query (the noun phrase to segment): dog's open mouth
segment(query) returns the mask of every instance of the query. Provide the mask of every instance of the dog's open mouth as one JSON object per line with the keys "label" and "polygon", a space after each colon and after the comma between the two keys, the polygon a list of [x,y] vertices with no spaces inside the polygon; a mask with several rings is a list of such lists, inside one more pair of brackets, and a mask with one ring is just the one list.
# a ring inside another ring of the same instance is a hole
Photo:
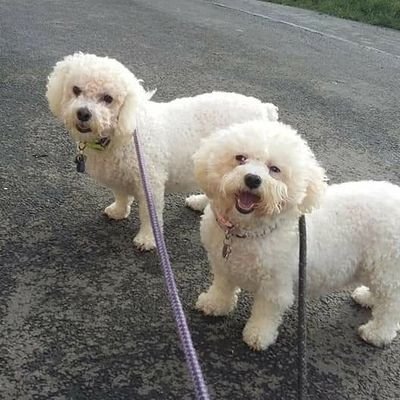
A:
{"label": "dog's open mouth", "polygon": [[76,129],[81,133],[87,133],[91,132],[91,130],[89,126],[83,124],[77,123],[76,125]]}
{"label": "dog's open mouth", "polygon": [[256,207],[259,201],[260,201],[260,197],[257,195],[247,191],[242,191],[237,194],[236,199],[236,208],[240,213],[245,214],[251,213]]}

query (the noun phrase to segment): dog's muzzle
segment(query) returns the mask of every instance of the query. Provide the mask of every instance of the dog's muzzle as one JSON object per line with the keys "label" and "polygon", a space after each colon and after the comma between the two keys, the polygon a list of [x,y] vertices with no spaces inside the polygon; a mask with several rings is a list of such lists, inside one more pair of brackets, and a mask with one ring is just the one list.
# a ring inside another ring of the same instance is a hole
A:
{"label": "dog's muzzle", "polygon": [[257,175],[249,173],[245,175],[244,180],[245,185],[250,189],[255,189],[259,187],[261,185],[262,181],[261,177]]}
{"label": "dog's muzzle", "polygon": [[87,107],[82,107],[77,110],[76,114],[78,122],[76,124],[76,129],[81,133],[86,133],[91,132],[90,124],[90,120],[92,116],[91,112],[90,111]]}
{"label": "dog's muzzle", "polygon": [[82,107],[77,110],[77,117],[80,122],[86,122],[90,120],[92,116],[91,112],[90,111],[87,107]]}

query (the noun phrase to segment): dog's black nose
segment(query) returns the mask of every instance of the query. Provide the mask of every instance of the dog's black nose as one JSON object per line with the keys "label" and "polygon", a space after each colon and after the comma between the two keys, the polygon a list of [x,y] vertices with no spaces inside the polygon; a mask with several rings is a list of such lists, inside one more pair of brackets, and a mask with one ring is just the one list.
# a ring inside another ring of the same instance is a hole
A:
{"label": "dog's black nose", "polygon": [[246,174],[244,178],[244,181],[246,185],[249,189],[254,189],[258,188],[261,184],[262,180],[260,176],[253,174],[249,174],[251,173],[247,174]]}
{"label": "dog's black nose", "polygon": [[86,107],[82,107],[77,110],[77,117],[80,121],[84,122],[88,121],[91,117],[92,115],[88,108]]}

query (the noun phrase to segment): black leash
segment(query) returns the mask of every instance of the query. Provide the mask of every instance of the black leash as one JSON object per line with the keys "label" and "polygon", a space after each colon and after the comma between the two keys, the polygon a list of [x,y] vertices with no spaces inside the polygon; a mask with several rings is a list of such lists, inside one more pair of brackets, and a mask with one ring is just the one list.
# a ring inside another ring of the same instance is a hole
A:
{"label": "black leash", "polygon": [[307,250],[307,246],[306,225],[305,216],[301,215],[299,219],[299,266],[298,301],[298,383],[297,387],[299,400],[305,400],[307,396],[307,382],[306,337],[306,306],[305,302],[306,296],[306,272]]}

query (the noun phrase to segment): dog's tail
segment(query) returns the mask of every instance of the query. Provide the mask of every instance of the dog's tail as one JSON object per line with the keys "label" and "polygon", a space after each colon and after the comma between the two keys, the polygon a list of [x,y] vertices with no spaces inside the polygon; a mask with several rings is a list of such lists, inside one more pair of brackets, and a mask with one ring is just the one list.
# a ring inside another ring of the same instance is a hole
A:
{"label": "dog's tail", "polygon": [[270,121],[278,121],[279,117],[279,112],[278,114],[279,109],[278,107],[271,103],[263,103],[264,108],[265,112],[265,118],[269,120]]}

